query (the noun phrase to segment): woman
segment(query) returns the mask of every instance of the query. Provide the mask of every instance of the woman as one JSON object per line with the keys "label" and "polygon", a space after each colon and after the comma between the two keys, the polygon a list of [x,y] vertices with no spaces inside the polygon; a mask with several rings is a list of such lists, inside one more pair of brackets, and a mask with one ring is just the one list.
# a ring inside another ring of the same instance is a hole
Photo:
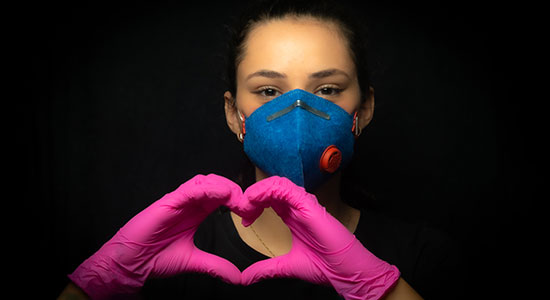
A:
{"label": "woman", "polygon": [[124,298],[138,296],[155,299],[176,297],[209,299],[225,297],[253,298],[330,299],[422,299],[415,286],[426,297],[442,297],[424,286],[432,284],[443,290],[445,286],[425,278],[442,275],[437,268],[421,268],[436,265],[448,267],[441,258],[428,250],[443,243],[436,234],[423,228],[396,225],[369,211],[351,207],[342,190],[342,171],[351,161],[354,141],[373,118],[374,94],[367,77],[365,50],[361,29],[337,7],[323,2],[277,1],[253,7],[236,27],[228,56],[228,89],[224,95],[227,124],[243,146],[254,167],[253,185],[241,181],[241,186],[218,175],[196,176],[134,217],[94,255],[80,265],[69,277],[73,281],[61,295],[60,300],[76,295],[82,298]]}

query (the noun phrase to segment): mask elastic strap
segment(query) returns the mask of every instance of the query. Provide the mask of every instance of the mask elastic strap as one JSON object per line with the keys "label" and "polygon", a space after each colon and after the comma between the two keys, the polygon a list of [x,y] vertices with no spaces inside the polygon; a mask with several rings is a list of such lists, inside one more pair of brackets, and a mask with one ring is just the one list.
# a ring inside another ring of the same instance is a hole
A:
{"label": "mask elastic strap", "polygon": [[359,125],[358,116],[358,112],[357,110],[354,114],[353,121],[352,129],[351,129],[354,134],[355,138],[357,138],[360,136],[361,132],[362,131],[360,126]]}

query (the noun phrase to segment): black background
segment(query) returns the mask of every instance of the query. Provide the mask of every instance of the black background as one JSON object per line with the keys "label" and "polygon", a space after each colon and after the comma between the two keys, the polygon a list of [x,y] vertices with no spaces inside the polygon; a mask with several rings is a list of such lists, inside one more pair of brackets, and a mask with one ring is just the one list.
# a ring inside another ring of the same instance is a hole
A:
{"label": "black background", "polygon": [[[47,298],[56,297],[68,281],[65,276],[106,242],[123,224],[149,204],[197,174],[215,173],[229,177],[236,176],[243,158],[242,146],[226,126],[223,110],[222,59],[225,22],[242,7],[242,2],[160,2],[52,4],[22,7],[13,26],[18,67],[21,72],[18,108],[21,116],[8,130],[16,127],[15,142],[23,159],[15,159],[18,173],[14,173],[21,214],[17,228],[26,228],[19,236],[14,251],[25,255],[26,264],[16,267],[22,281],[38,289]],[[542,114],[523,82],[531,74],[521,69],[530,59],[531,35],[518,21],[529,19],[516,5],[474,2],[376,1],[357,4],[369,24],[370,60],[376,103],[375,118],[360,138],[354,168],[376,200],[376,206],[387,214],[407,220],[428,222],[460,241],[467,261],[467,290],[473,298],[528,295],[536,290],[534,270],[539,270],[541,237],[532,230],[537,227],[532,212],[539,207],[535,191],[542,181],[535,172],[543,167],[534,157],[543,153],[536,145]]]}

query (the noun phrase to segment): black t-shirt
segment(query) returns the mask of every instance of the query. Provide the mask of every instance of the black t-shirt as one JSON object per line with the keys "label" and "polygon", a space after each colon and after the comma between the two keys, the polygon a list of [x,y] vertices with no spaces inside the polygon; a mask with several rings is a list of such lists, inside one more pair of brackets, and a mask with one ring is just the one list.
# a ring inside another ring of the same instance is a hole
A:
{"label": "black t-shirt", "polygon": [[[354,234],[370,252],[389,263],[397,266],[403,278],[425,299],[458,299],[459,291],[464,287],[459,284],[461,279],[459,251],[454,242],[442,233],[421,224],[412,224],[399,221],[368,210],[362,210],[358,226]],[[185,273],[174,277],[161,279],[148,279],[141,292],[141,298],[146,299],[342,299],[332,287],[317,285],[296,279],[272,279],[261,281],[249,286],[235,286],[204,274]],[[269,258],[251,248],[240,238],[231,218],[229,211],[221,209],[211,214],[200,226],[195,236],[195,244],[201,249],[227,259],[233,263],[242,271],[255,262]]]}

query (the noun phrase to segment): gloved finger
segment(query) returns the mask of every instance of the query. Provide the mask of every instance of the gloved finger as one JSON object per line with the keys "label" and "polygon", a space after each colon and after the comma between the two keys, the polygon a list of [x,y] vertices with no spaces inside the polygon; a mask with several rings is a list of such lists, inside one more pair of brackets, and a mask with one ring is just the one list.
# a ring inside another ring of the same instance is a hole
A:
{"label": "gloved finger", "polygon": [[307,193],[304,188],[296,185],[286,178],[277,176],[273,176],[256,183],[249,187],[244,193],[245,198],[249,201],[251,205],[264,208],[267,207],[272,207],[275,211],[285,222],[291,217],[295,219],[298,215],[302,218],[307,218],[312,215],[314,211],[321,208],[314,195]]}
{"label": "gloved finger", "polygon": [[295,186],[286,187],[288,179],[276,176],[273,176],[255,183],[248,188],[244,193],[238,208],[232,210],[242,217],[242,224],[246,227],[253,223],[262,213],[265,207],[279,206],[279,210],[278,214],[281,215],[281,212],[285,210],[284,207],[289,205],[289,203],[276,203],[279,202],[286,202],[285,199],[291,199],[289,191],[294,188],[298,188],[291,182],[289,183]]}
{"label": "gloved finger", "polygon": [[210,174],[208,175],[197,175],[180,186],[172,193],[175,197],[172,198],[164,203],[178,209],[184,208],[186,206],[198,206],[210,212],[221,205],[226,205],[231,206],[233,202],[238,202],[242,194],[241,188],[234,182],[222,176],[214,174]]}
{"label": "gloved finger", "polygon": [[241,217],[243,226],[247,227],[253,223],[254,223],[257,218],[262,214],[264,210],[264,206],[253,204],[242,194],[238,201],[233,201],[229,203],[231,211],[235,213]]}
{"label": "gloved finger", "polygon": [[205,273],[210,275],[210,276],[218,278],[228,283],[235,284],[241,284],[241,271],[233,264],[225,259],[210,253],[205,252],[197,248],[195,248],[192,256],[187,264],[186,271],[191,272]]}
{"label": "gloved finger", "polygon": [[241,201],[242,195],[242,190],[238,185],[228,179],[217,175],[211,174],[207,176],[198,175],[181,185],[174,191],[165,195],[164,197],[152,204],[129,221],[124,227],[124,233],[131,239],[138,241],[154,241],[156,236],[161,239],[165,238],[168,233],[180,233],[185,231],[194,229],[212,212],[221,205],[233,206],[233,202],[237,203]]}
{"label": "gloved finger", "polygon": [[242,218],[242,225],[246,227],[247,227],[254,223],[258,217],[262,214],[264,209],[262,208],[257,208],[250,211],[248,211],[245,213],[241,211],[242,212],[238,213]]}
{"label": "gloved finger", "polygon": [[257,282],[265,279],[278,278],[286,278],[293,277],[290,267],[287,262],[287,255],[281,256],[259,261],[251,265],[246,269],[242,273],[242,284],[246,286]]}

